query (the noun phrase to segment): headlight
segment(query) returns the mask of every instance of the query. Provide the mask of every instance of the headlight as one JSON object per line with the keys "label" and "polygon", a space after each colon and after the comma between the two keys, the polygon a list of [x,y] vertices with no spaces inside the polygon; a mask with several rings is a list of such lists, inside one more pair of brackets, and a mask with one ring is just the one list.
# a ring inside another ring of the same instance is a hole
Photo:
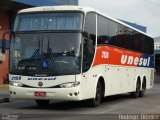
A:
{"label": "headlight", "polygon": [[77,81],[75,82],[64,83],[60,85],[61,88],[65,88],[76,87],[81,83]]}
{"label": "headlight", "polygon": [[12,86],[21,87],[23,86],[23,84],[18,82],[10,81],[10,83],[8,83]]}

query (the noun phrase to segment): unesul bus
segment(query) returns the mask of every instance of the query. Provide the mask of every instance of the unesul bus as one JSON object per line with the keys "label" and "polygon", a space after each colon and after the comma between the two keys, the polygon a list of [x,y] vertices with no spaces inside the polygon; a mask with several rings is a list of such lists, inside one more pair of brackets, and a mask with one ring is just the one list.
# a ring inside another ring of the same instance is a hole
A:
{"label": "unesul bus", "polygon": [[[38,105],[45,105],[49,103],[49,100],[68,100],[72,101],[89,100],[90,104],[97,107],[100,103],[103,97],[123,93],[130,93],[133,97],[144,96],[145,90],[153,87],[154,71],[154,43],[152,37],[118,20],[108,16],[92,8],[76,6],[49,6],[47,7],[40,7],[25,9],[18,12],[15,22],[14,29],[11,33],[10,62],[10,73],[9,77],[10,83],[10,91],[11,97],[15,99],[36,100]],[[5,53],[5,39],[3,39],[3,47],[2,52]]]}

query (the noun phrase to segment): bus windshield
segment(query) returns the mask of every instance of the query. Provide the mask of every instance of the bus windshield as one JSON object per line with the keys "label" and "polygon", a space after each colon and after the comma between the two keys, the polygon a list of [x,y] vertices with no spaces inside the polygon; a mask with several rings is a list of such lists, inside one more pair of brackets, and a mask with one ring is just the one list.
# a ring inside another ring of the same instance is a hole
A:
{"label": "bus windshield", "polygon": [[23,14],[19,14],[16,19],[14,29],[14,31],[34,31],[39,30],[37,31],[44,30],[80,30],[82,29],[82,25],[83,15],[82,13],[69,13],[63,12],[65,13],[41,13]]}
{"label": "bus windshield", "polygon": [[[63,17],[61,13],[48,13],[52,15],[45,18],[46,13],[42,14],[37,14],[31,15],[25,14],[17,17],[14,29],[14,34],[11,41],[10,56],[10,74],[16,74],[29,76],[34,75],[44,75],[48,76],[63,75],[68,75],[79,74],[81,70],[81,48],[81,39],[82,35],[80,31],[81,30],[82,22],[81,13],[64,13]],[[65,18],[65,14],[70,16],[66,17],[66,21]],[[51,24],[51,18],[54,23]],[[38,23],[37,25],[36,20]],[[42,17],[39,16],[44,16]]]}

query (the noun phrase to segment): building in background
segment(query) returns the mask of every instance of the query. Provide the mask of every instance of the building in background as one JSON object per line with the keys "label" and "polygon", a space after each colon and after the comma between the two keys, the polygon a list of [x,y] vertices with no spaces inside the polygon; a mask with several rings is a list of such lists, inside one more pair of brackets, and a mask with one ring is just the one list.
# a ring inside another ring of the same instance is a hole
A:
{"label": "building in background", "polygon": [[155,54],[160,54],[160,36],[155,38],[154,39],[154,44]]}
{"label": "building in background", "polygon": [[78,5],[78,0],[47,0],[49,1],[53,2],[51,1],[58,3],[68,5]]}
{"label": "building in background", "polygon": [[146,33],[147,31],[147,27],[134,23],[128,22],[129,21],[119,20],[137,29]]}
{"label": "building in background", "polygon": [[160,36],[155,38],[154,39],[154,43],[155,57],[155,66],[156,72],[160,72]]}
{"label": "building in background", "polygon": [[[16,13],[20,10],[26,8],[38,6],[46,6],[69,5],[78,5],[78,0],[0,0],[0,48],[1,49],[2,43],[1,41],[3,33],[8,30],[12,30],[13,28],[14,21],[16,16]],[[0,83],[0,84],[3,83],[7,82],[5,81],[7,77],[9,62],[9,41],[7,40],[7,47],[8,49],[5,55],[2,55],[1,51],[0,49]],[[6,39],[10,39],[8,35]]]}

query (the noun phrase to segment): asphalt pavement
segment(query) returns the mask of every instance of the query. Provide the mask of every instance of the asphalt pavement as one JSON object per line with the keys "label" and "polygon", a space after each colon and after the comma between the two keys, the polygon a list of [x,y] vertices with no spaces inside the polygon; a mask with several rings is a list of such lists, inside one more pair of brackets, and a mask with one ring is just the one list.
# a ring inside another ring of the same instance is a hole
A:
{"label": "asphalt pavement", "polygon": [[0,88],[0,103],[9,102],[10,101],[9,88]]}

